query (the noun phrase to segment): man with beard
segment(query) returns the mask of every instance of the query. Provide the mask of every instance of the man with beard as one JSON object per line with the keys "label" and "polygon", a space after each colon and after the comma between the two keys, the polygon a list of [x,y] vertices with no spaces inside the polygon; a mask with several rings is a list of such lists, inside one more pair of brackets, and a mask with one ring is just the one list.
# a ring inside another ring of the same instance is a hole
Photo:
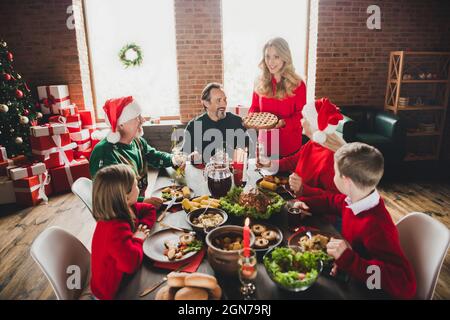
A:
{"label": "man with beard", "polygon": [[139,104],[131,96],[119,98],[107,100],[103,108],[105,115],[105,122],[112,128],[106,138],[99,142],[95,147],[90,158],[90,172],[93,179],[97,171],[106,166],[122,163],[130,166],[136,174],[140,191],[140,196],[139,201],[143,201],[155,205],[157,208],[161,206],[162,200],[158,198],[143,199],[147,185],[147,172],[148,166],[156,168],[175,166],[184,166],[184,161],[182,157],[176,156],[169,153],[159,151],[149,145],[143,137],[142,139],[143,132],[142,125],[145,121],[141,114],[142,110]]}
{"label": "man with beard", "polygon": [[238,116],[226,111],[227,103],[227,98],[221,84],[217,83],[209,83],[203,90],[201,96],[201,102],[205,112],[192,120],[187,125],[184,134],[184,139],[183,152],[190,154],[193,152],[193,159],[194,163],[198,163],[203,160],[204,163],[208,162],[210,157],[215,154],[215,150],[225,150],[231,157],[234,150],[238,148],[245,148],[249,143],[249,138],[246,129],[242,123],[242,119]]}

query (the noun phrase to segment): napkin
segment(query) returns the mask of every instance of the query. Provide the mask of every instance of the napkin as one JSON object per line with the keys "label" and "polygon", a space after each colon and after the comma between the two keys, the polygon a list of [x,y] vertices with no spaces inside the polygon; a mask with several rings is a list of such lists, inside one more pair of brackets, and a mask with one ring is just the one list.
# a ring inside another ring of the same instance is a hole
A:
{"label": "napkin", "polygon": [[206,250],[204,247],[202,250],[193,256],[188,259],[182,261],[176,262],[156,262],[155,261],[154,266],[159,268],[171,270],[175,270],[185,264],[189,263],[190,264],[179,272],[187,272],[191,273],[197,271],[197,270],[203,259],[205,254]]}

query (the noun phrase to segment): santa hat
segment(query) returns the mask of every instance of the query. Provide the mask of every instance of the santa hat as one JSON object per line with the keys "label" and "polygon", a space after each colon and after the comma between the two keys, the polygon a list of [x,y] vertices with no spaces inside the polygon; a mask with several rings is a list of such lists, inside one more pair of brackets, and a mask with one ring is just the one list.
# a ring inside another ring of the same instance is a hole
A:
{"label": "santa hat", "polygon": [[338,107],[330,102],[328,98],[324,98],[316,100],[315,102],[306,104],[303,109],[302,112],[303,117],[310,123],[313,134],[313,140],[321,144],[325,142],[327,134],[331,134],[335,132],[338,124],[340,120],[343,120],[343,116],[340,112]]}
{"label": "santa hat", "polygon": [[106,115],[105,120],[107,124],[111,127],[111,130],[106,137],[108,142],[115,144],[120,141],[120,134],[118,131],[118,126],[126,122],[139,116],[142,112],[142,110],[138,103],[134,100],[132,96],[119,98],[107,100],[103,108]]}

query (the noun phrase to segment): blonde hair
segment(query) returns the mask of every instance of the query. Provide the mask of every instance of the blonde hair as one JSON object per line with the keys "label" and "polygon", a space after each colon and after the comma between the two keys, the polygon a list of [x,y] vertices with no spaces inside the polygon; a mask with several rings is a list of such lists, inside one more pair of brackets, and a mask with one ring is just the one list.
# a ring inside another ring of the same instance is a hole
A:
{"label": "blonde hair", "polygon": [[[274,97],[281,100],[287,96],[293,96],[293,90],[298,87],[302,80],[300,76],[296,73],[293,65],[291,52],[287,41],[282,38],[278,37],[270,40],[264,45],[262,52],[262,59],[259,64],[259,68],[262,70],[262,74],[258,78],[255,86],[255,90],[259,95],[269,97]],[[281,70],[281,81],[277,84],[275,96],[273,95],[272,82],[272,76],[265,62],[265,57],[266,51],[269,47],[273,47],[277,52],[284,64]]]}
{"label": "blonde hair", "polygon": [[127,196],[132,190],[136,177],[134,172],[129,165],[122,164],[118,164],[105,167],[97,172],[93,184],[93,192],[92,196],[93,202],[93,216],[96,221],[103,220],[107,220],[120,219],[128,221],[133,231],[135,231],[134,215],[130,211],[127,201]]}
{"label": "blonde hair", "polygon": [[373,189],[377,186],[383,175],[384,171],[384,158],[380,151],[374,147],[360,142],[355,142],[346,144],[337,150],[334,157],[335,162],[341,176],[345,176],[351,179],[358,188],[365,189]]}

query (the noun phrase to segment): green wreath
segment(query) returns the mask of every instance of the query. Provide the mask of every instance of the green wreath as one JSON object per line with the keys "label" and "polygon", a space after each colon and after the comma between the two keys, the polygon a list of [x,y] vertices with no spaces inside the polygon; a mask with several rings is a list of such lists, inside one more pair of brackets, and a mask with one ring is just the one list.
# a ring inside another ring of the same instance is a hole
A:
{"label": "green wreath", "polygon": [[119,54],[119,58],[121,61],[125,66],[127,68],[131,66],[140,66],[142,63],[143,59],[143,55],[141,49],[138,45],[137,45],[133,43],[125,45],[120,51]]}

